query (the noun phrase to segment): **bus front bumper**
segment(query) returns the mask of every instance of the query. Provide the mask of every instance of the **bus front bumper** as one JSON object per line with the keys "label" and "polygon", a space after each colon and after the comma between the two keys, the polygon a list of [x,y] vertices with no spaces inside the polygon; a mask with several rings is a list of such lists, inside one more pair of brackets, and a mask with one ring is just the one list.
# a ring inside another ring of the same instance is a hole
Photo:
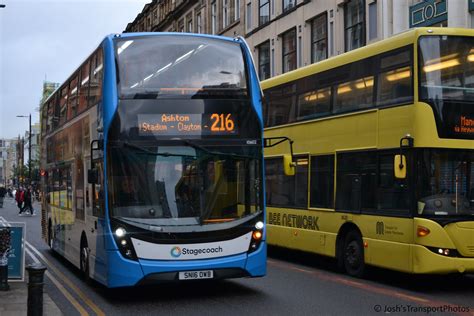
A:
{"label": "bus front bumper", "polygon": [[110,252],[109,259],[113,259],[114,267],[110,270],[107,285],[110,287],[123,287],[139,285],[154,284],[170,281],[179,281],[179,272],[192,271],[213,270],[214,275],[213,279],[219,279],[243,277],[263,277],[266,273],[266,255],[267,249],[266,242],[262,242],[257,250],[251,253],[246,253],[225,257],[209,259],[176,261],[139,259],[138,262],[129,260],[122,257],[118,251]]}
{"label": "bus front bumper", "polygon": [[450,257],[441,255],[434,253],[425,247],[420,245],[415,245],[413,248],[413,273],[434,274],[465,273],[474,273],[474,257],[470,258],[466,257]]}

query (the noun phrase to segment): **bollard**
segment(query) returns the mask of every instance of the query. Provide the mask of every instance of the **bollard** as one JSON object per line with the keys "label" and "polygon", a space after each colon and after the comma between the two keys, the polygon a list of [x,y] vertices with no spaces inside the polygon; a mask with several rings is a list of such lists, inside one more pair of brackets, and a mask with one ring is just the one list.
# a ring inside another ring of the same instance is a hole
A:
{"label": "bollard", "polygon": [[27,311],[27,316],[42,316],[43,312],[43,284],[44,275],[46,267],[39,263],[35,263],[25,267],[28,272],[28,288]]}
{"label": "bollard", "polygon": [[0,291],[7,291],[9,290],[8,277],[8,265],[4,265],[0,264]]}

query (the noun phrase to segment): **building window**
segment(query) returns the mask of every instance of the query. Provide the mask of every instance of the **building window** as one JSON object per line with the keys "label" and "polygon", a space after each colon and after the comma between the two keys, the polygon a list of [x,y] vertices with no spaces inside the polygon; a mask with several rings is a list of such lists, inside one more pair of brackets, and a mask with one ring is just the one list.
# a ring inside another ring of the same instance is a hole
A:
{"label": "building window", "polygon": [[370,4],[369,5],[369,40],[372,40],[377,38],[377,3],[376,1]]}
{"label": "building window", "polygon": [[296,69],[297,62],[296,45],[296,29],[291,29],[293,30],[288,31],[282,35],[282,39],[283,45],[282,44],[283,65],[283,73]]}
{"label": "building window", "polygon": [[183,32],[185,31],[184,24],[184,19],[181,19],[178,23],[178,32]]}
{"label": "building window", "polygon": [[283,12],[285,12],[289,10],[290,10],[296,6],[296,0],[283,0]]}
{"label": "building window", "polygon": [[271,57],[271,76],[274,76],[275,74],[275,52],[274,48],[272,48]]}
{"label": "building window", "polygon": [[252,12],[251,3],[248,3],[246,7],[246,27],[248,31],[251,30],[252,26]]}
{"label": "building window", "polygon": [[217,30],[217,6],[216,1],[213,1],[211,4],[211,30],[212,34],[216,34]]}
{"label": "building window", "polygon": [[329,55],[332,56],[334,55],[334,22],[331,21],[330,23],[329,32]]}
{"label": "building window", "polygon": [[229,4],[229,0],[222,0],[222,10],[223,24],[223,28],[226,28],[229,24],[229,19],[230,11]]}
{"label": "building window", "polygon": [[259,0],[259,25],[262,25],[268,23],[270,20],[270,4],[269,0]]}
{"label": "building window", "polygon": [[266,42],[258,46],[258,66],[259,76],[260,80],[268,79],[270,76],[270,43],[271,42],[267,41]]}
{"label": "building window", "polygon": [[187,32],[192,33],[193,31],[193,22],[191,18],[188,18],[187,21]]}
{"label": "building window", "polygon": [[323,60],[327,58],[327,49],[328,45],[327,44],[328,40],[327,23],[327,13],[324,13],[311,21],[311,63],[317,62]]}
{"label": "building window", "polygon": [[301,67],[303,62],[302,59],[302,38],[300,35],[298,38],[298,43],[297,54],[298,52],[297,63],[298,67]]}
{"label": "building window", "polygon": [[345,40],[345,50],[348,51],[364,46],[366,44],[365,35],[365,0],[351,0],[345,4],[344,9]]}
{"label": "building window", "polygon": [[234,20],[236,21],[240,19],[240,0],[234,0]]}
{"label": "building window", "polygon": [[201,13],[199,12],[196,17],[196,29],[197,33],[202,33],[202,20]]}

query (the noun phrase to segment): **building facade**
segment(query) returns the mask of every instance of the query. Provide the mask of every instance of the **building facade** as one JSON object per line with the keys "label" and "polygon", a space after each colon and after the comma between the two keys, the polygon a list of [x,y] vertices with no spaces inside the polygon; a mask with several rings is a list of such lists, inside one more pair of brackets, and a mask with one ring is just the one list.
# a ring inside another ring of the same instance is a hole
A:
{"label": "building facade", "polygon": [[125,32],[185,32],[215,34],[233,37],[239,35],[245,37],[252,50],[259,75],[262,80],[351,50],[394,35],[413,27],[428,26],[442,26],[470,28],[474,26],[474,0],[199,0],[195,1],[183,0],[154,0],[147,4],[135,20],[127,25]]}
{"label": "building facade", "polygon": [[[37,160],[40,158],[39,152],[40,150],[40,123],[34,123],[31,127],[31,157],[32,161]],[[25,148],[24,149],[26,153],[26,157],[30,156],[29,155],[28,151],[30,147],[29,142],[29,131],[26,131],[24,136],[25,144],[24,143]],[[28,161],[25,162],[28,163]]]}
{"label": "building facade", "polygon": [[6,185],[7,181],[7,175],[6,177],[7,168],[6,164],[7,158],[7,149],[9,144],[8,140],[4,139],[0,139],[0,185]]}
{"label": "building facade", "polygon": [[138,14],[134,21],[127,25],[125,32],[182,32],[197,33],[216,34],[233,37],[239,35],[244,36],[245,32],[242,21],[241,13],[244,8],[243,4],[245,0],[154,0],[150,3],[145,5],[141,13]]}
{"label": "building facade", "polygon": [[10,186],[14,184],[14,170],[18,164],[18,139],[0,139],[0,184],[7,186]]}

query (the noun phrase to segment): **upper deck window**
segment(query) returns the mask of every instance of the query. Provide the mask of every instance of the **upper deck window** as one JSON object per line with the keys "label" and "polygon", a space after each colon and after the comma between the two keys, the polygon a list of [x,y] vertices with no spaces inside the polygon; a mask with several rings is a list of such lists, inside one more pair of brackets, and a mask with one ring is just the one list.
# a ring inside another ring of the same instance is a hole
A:
{"label": "upper deck window", "polygon": [[240,44],[231,42],[193,36],[152,36],[148,37],[117,40],[116,49],[119,68],[120,99],[151,99],[167,97],[192,98],[218,97],[223,98],[241,98],[247,96],[247,88],[245,64]]}
{"label": "upper deck window", "polygon": [[434,110],[439,136],[443,138],[455,138],[474,139],[474,41],[473,37],[449,36],[422,36],[419,41],[419,90],[420,100],[429,103]]}
{"label": "upper deck window", "polygon": [[420,47],[420,99],[462,100],[467,101],[472,101],[474,97],[474,39],[463,37],[433,36],[427,36],[420,39],[419,43]]}

